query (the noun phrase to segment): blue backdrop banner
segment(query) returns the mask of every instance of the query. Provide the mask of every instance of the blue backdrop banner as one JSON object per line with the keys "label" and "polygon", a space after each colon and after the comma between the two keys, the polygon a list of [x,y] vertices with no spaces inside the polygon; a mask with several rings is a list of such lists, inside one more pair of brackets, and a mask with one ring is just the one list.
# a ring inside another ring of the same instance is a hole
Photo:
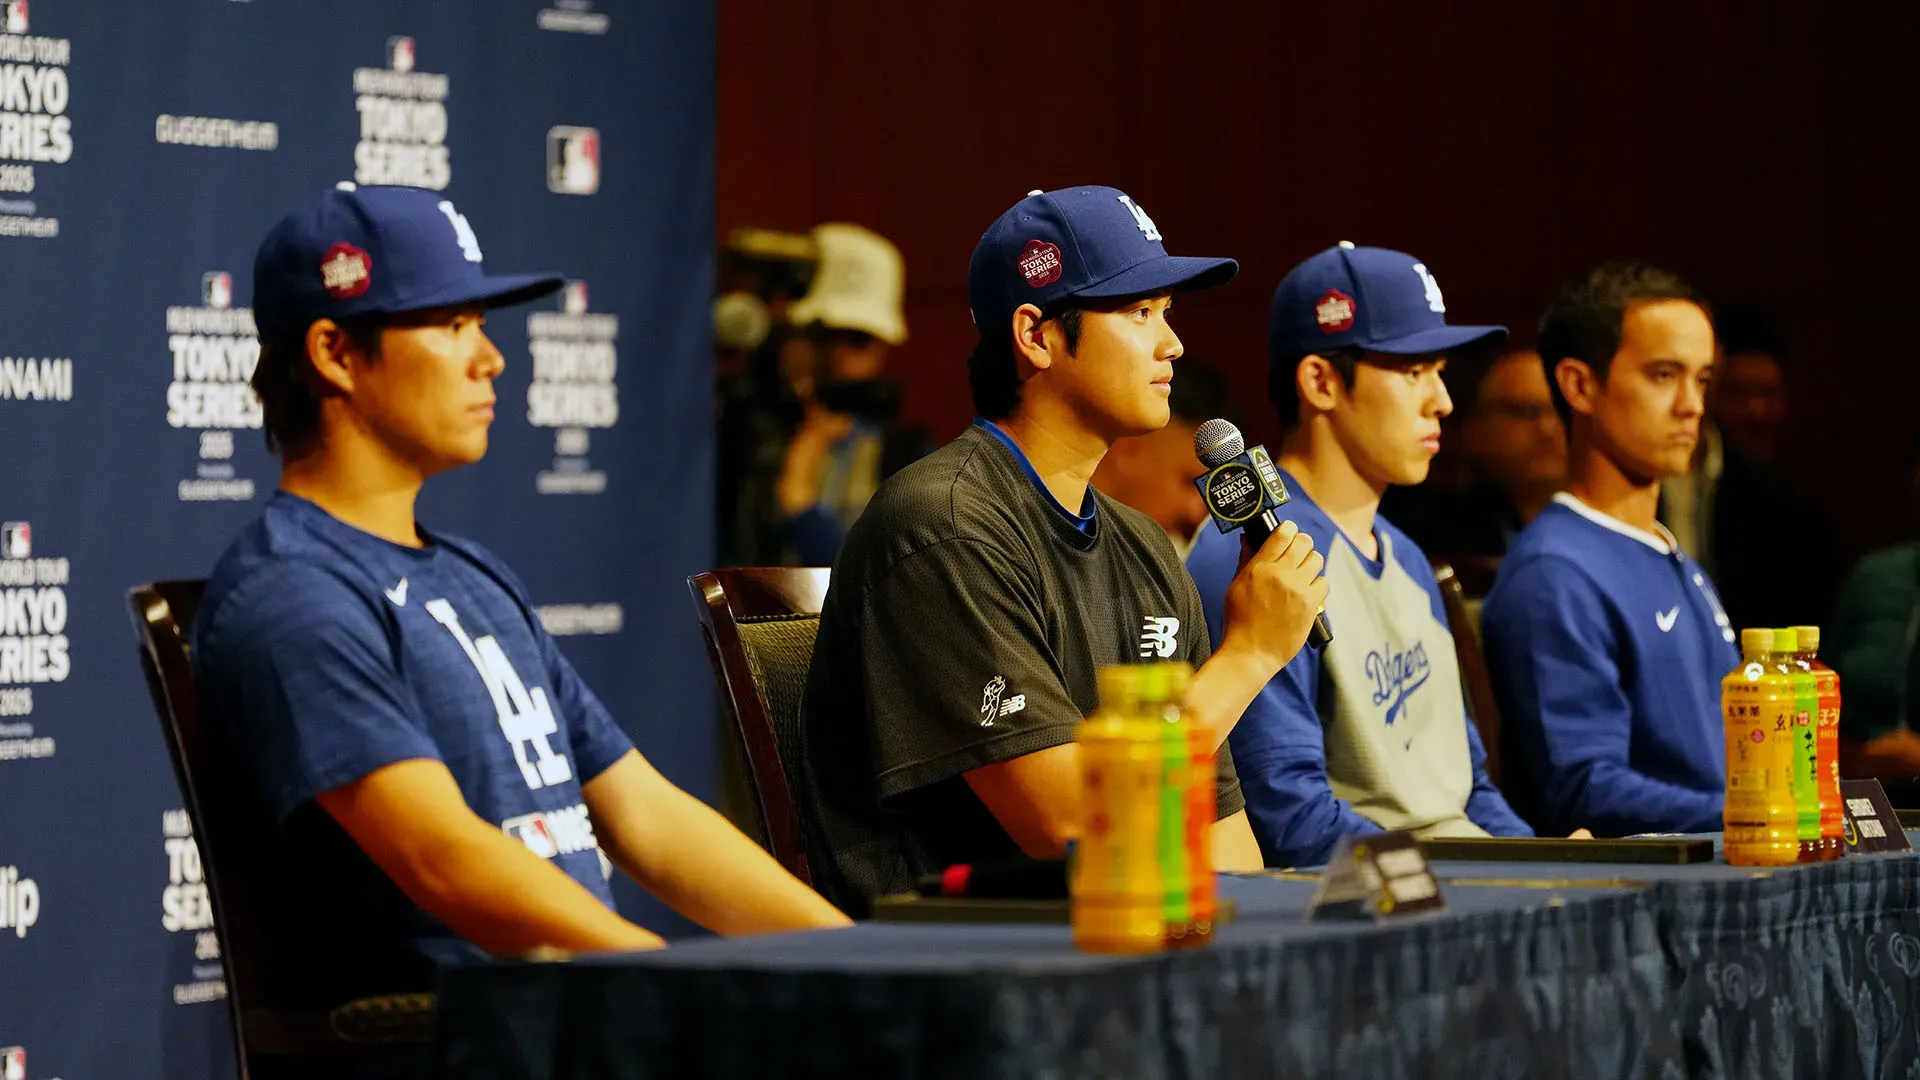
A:
{"label": "blue backdrop banner", "polygon": [[[561,297],[495,313],[487,330],[509,360],[487,460],[429,483],[421,519],[488,545],[525,579],[564,650],[656,765],[709,800],[715,790],[711,685],[684,579],[711,561],[712,396],[708,333],[714,190],[714,11],[705,0],[148,0],[0,1],[0,681],[0,1077],[13,1080],[232,1076],[222,965],[195,841],[137,665],[124,592],[140,581],[206,575],[222,548],[274,490],[278,462],[264,451],[258,406],[246,384],[257,354],[250,303],[252,254],[265,231],[291,206],[340,181],[411,184],[443,191],[475,227],[490,271],[555,270],[571,279]],[[629,885],[619,898],[627,915],[672,935],[684,927]]]}

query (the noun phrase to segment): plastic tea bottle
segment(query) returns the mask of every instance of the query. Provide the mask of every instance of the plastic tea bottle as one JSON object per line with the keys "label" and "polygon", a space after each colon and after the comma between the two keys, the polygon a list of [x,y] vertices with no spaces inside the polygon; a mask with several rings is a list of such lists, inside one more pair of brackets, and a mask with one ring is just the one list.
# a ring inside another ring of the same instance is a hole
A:
{"label": "plastic tea bottle", "polygon": [[1161,884],[1159,851],[1160,787],[1165,764],[1160,722],[1141,713],[1139,667],[1118,665],[1099,670],[1100,707],[1077,727],[1081,764],[1081,825],[1070,876],[1071,918],[1075,944],[1085,951],[1107,953],[1143,953],[1161,950],[1165,935],[1165,898]]}
{"label": "plastic tea bottle", "polygon": [[1796,812],[1800,862],[1816,862],[1822,860],[1822,850],[1817,758],[1817,724],[1818,701],[1816,679],[1798,662],[1799,648],[1797,632],[1793,629],[1775,629],[1771,664],[1792,680],[1794,696],[1791,738],[1793,749],[1792,783]]}
{"label": "plastic tea bottle", "polygon": [[1821,815],[1822,861],[1838,859],[1843,853],[1842,823],[1843,813],[1838,784],[1837,742],[1841,703],[1840,678],[1832,668],[1818,659],[1820,632],[1817,626],[1795,626],[1799,647],[1798,659],[1815,678],[1817,690],[1817,765]]}
{"label": "plastic tea bottle", "polygon": [[[1188,743],[1189,781],[1184,821],[1184,848],[1188,861],[1190,924],[1182,944],[1189,947],[1206,944],[1214,929],[1217,907],[1217,885],[1212,856],[1212,831],[1216,818],[1216,764],[1213,732],[1189,717],[1185,726]],[[1173,677],[1183,702],[1192,681],[1193,671],[1187,664],[1180,664]]]}
{"label": "plastic tea bottle", "polygon": [[1788,865],[1798,861],[1799,847],[1797,808],[1792,797],[1791,721],[1794,703],[1792,680],[1770,664],[1774,633],[1765,629],[1748,629],[1741,632],[1742,664],[1723,679],[1723,717],[1727,746],[1727,791],[1724,812],[1724,856],[1733,865]]}
{"label": "plastic tea bottle", "polygon": [[1187,719],[1183,706],[1185,680],[1176,684],[1176,671],[1186,667],[1180,663],[1154,663],[1140,666],[1140,693],[1145,713],[1156,720],[1161,751],[1158,817],[1158,845],[1167,945],[1183,944],[1191,923],[1190,865],[1186,848],[1186,815],[1191,776]]}

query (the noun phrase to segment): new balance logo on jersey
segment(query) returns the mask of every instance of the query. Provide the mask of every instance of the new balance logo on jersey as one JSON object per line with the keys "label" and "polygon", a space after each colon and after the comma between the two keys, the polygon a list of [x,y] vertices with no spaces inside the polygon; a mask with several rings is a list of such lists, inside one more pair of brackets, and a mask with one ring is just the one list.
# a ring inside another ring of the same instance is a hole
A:
{"label": "new balance logo on jersey", "polygon": [[1177,637],[1181,624],[1177,617],[1157,617],[1149,616],[1144,621],[1139,644],[1139,657],[1144,658],[1155,658],[1164,659],[1173,657],[1178,647]]}
{"label": "new balance logo on jersey", "polygon": [[543,687],[527,688],[494,637],[490,635],[474,640],[468,637],[451,605],[444,598],[427,601],[424,609],[448,629],[476,669],[496,707],[499,726],[511,745],[512,753],[530,790],[568,781],[573,776],[568,758],[555,752],[548,738],[558,733],[558,726]]}
{"label": "new balance logo on jersey", "polygon": [[1027,701],[1024,694],[1003,697],[1007,685],[1004,676],[997,675],[984,688],[982,704],[980,710],[980,726],[992,726],[995,720],[1019,713],[1027,707]]}
{"label": "new balance logo on jersey", "polygon": [[1662,633],[1670,632],[1677,622],[1680,610],[1678,604],[1668,611],[1655,614],[1656,625]]}
{"label": "new balance logo on jersey", "polygon": [[1405,714],[1408,698],[1427,681],[1431,673],[1431,664],[1422,643],[1416,643],[1413,648],[1403,651],[1395,651],[1391,645],[1383,644],[1380,649],[1369,652],[1365,664],[1366,674],[1376,682],[1371,702],[1376,706],[1386,706],[1383,718],[1385,724],[1391,726]]}
{"label": "new balance logo on jersey", "polygon": [[409,580],[403,577],[396,586],[390,589],[384,590],[386,596],[395,606],[405,607]]}
{"label": "new balance logo on jersey", "polygon": [[586,804],[582,803],[560,810],[536,812],[508,819],[500,825],[506,834],[519,840],[532,852],[544,859],[599,848]]}

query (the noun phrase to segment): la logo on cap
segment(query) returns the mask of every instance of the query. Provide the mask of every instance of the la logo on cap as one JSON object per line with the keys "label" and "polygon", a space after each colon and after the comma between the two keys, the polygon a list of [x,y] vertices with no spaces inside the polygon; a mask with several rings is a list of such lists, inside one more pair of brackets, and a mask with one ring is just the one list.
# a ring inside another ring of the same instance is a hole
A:
{"label": "la logo on cap", "polygon": [[333,245],[320,265],[323,286],[333,298],[343,300],[358,296],[366,292],[370,283],[370,258],[366,252],[350,244],[341,242]]}
{"label": "la logo on cap", "polygon": [[1346,331],[1353,326],[1355,314],[1354,301],[1350,296],[1336,289],[1329,289],[1315,304],[1316,321],[1323,332],[1331,334]]}
{"label": "la logo on cap", "polygon": [[1018,261],[1020,272],[1029,286],[1036,289],[1052,284],[1062,276],[1063,268],[1060,249],[1050,242],[1035,239],[1028,241]]}

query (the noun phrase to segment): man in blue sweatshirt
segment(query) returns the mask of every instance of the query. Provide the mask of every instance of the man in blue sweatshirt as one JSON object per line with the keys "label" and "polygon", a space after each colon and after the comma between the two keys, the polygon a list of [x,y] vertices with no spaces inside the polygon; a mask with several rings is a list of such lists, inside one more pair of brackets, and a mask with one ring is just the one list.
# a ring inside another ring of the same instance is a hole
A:
{"label": "man in blue sweatshirt", "polygon": [[1525,529],[1506,557],[1481,615],[1487,655],[1504,722],[1508,789],[1516,805],[1543,832],[1583,823],[1605,837],[1652,831],[1720,830],[1725,784],[1725,751],[1718,682],[1739,660],[1736,634],[1708,577],[1656,519],[1661,479],[1686,472],[1697,441],[1716,345],[1706,305],[1684,281],[1643,264],[1608,264],[1563,287],[1542,321],[1540,352],[1570,440],[1568,487]]}
{"label": "man in blue sweatshirt", "polygon": [[[1307,260],[1289,273],[1276,290],[1271,313],[1269,393],[1288,432],[1277,459],[1292,498],[1283,511],[1325,556],[1331,643],[1323,650],[1303,650],[1266,684],[1232,731],[1231,746],[1253,830],[1268,866],[1325,863],[1341,836],[1404,828],[1422,836],[1532,835],[1485,775],[1483,747],[1465,709],[1459,667],[1435,578],[1423,551],[1377,512],[1387,487],[1422,482],[1439,447],[1441,421],[1453,408],[1441,375],[1449,352],[1505,339],[1503,327],[1447,325],[1441,291],[1424,264],[1398,251],[1341,244]],[[1213,634],[1221,634],[1224,598],[1240,560],[1241,539],[1207,526],[1188,559]]]}

